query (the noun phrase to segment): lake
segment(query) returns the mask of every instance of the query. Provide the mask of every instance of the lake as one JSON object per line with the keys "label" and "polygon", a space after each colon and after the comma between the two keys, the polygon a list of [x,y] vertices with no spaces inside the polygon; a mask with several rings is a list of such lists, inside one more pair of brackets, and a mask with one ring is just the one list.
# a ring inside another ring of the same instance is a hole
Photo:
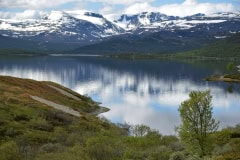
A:
{"label": "lake", "polygon": [[176,134],[174,128],[180,124],[180,120],[178,108],[182,101],[188,98],[189,92],[193,90],[205,90],[210,89],[213,96],[213,111],[215,119],[219,120],[221,127],[232,126],[240,123],[240,84],[228,84],[221,82],[207,82],[201,79],[213,74],[222,74],[227,73],[225,65],[229,62],[221,62],[207,61],[203,62],[191,61],[182,62],[178,61],[158,60],[126,60],[97,57],[69,56],[68,57],[60,56],[24,57],[8,57],[0,56],[0,75],[6,75],[24,78],[28,78],[43,81],[53,81],[65,86],[81,94],[89,96],[94,100],[111,109],[109,112],[102,115],[113,122],[126,122],[132,124],[145,124],[150,126],[151,128],[159,130],[163,134]]}

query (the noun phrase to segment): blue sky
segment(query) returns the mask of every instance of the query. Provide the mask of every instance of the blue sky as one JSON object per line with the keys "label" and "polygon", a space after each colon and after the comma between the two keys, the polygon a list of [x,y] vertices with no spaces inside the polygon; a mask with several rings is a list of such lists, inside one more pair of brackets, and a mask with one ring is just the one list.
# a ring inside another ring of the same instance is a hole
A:
{"label": "blue sky", "polygon": [[233,11],[239,11],[240,5],[240,0],[0,0],[0,18],[10,18],[14,16],[21,17],[29,17],[39,15],[46,12],[53,10],[59,10],[63,11],[70,10],[87,10],[103,14],[120,14],[122,13],[133,14],[144,11],[157,11],[162,12],[166,14],[183,16],[200,12],[207,14],[216,12]]}

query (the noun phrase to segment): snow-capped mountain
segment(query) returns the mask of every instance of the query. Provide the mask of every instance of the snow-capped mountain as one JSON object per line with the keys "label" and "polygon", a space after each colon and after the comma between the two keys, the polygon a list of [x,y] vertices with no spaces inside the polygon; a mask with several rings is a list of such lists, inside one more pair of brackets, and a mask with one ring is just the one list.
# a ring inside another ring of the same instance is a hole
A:
{"label": "snow-capped mountain", "polygon": [[228,21],[240,21],[240,13],[218,13],[210,15],[198,14],[193,15],[185,17],[171,16],[166,15],[158,12],[141,12],[143,13],[132,15],[125,15],[127,14],[122,15],[117,19],[113,20],[115,24],[119,25],[120,26],[126,30],[131,31],[137,30],[143,28],[148,29],[147,31],[149,31],[149,29],[159,30],[165,30],[178,29],[182,30],[185,29],[189,29],[197,26],[203,24],[207,25],[212,24],[222,23]]}
{"label": "snow-capped mountain", "polygon": [[200,32],[210,37],[223,38],[229,35],[240,31],[240,12],[232,13],[218,13],[209,15],[199,14],[184,17],[170,16],[157,12],[144,12],[133,15],[128,15],[124,14],[110,20],[100,14],[87,11],[77,10],[79,11],[51,11],[39,19],[18,20],[6,19],[0,19],[0,35],[42,42],[55,42],[53,43],[64,42],[79,43],[80,45],[84,45],[103,41],[114,36],[114,38],[132,35],[141,36],[151,36],[152,33],[164,32],[163,36],[170,36],[175,37],[183,36],[176,34],[183,30],[185,34],[190,34],[194,36],[193,32],[200,33]]}
{"label": "snow-capped mountain", "polygon": [[123,53],[157,53],[161,54],[182,52],[199,48],[203,47],[215,42],[219,39],[221,39],[233,36],[233,34],[240,32],[240,13],[218,13],[210,15],[196,14],[191,16],[183,17],[178,17],[170,16],[156,12],[144,12],[139,14],[133,15],[120,15],[118,18],[114,15],[110,15],[107,17],[115,17],[112,21],[117,25],[118,25],[125,29],[126,33],[119,36],[114,37],[107,41],[99,42],[101,43],[81,47],[75,50],[75,53],[94,54],[101,52],[102,54]]}
{"label": "snow-capped mountain", "polygon": [[164,27],[164,25],[160,23],[165,22],[171,22],[171,21],[180,19],[179,17],[169,16],[162,14],[158,12],[141,12],[143,13],[133,15],[129,15],[125,14],[121,15],[118,19],[114,20],[114,22],[126,30],[135,30],[139,28],[145,28],[160,27]]}
{"label": "snow-capped mountain", "polygon": [[123,33],[124,31],[123,29],[109,21],[101,15],[99,14],[83,11],[72,11],[66,12],[56,11],[52,11],[44,16],[38,20],[27,20],[23,21],[13,20],[0,20],[0,34],[6,36],[31,40],[43,41],[66,42],[93,42],[101,40],[102,38]]}

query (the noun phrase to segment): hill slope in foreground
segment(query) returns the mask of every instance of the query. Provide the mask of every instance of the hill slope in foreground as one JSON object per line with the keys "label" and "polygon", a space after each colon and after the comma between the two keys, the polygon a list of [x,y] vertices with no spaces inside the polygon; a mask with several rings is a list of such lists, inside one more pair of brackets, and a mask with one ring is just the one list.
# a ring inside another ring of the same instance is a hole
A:
{"label": "hill slope in foreground", "polygon": [[[100,132],[100,130],[108,130],[106,131],[116,130],[117,133],[121,133],[121,129],[96,117],[97,114],[108,111],[108,109],[100,106],[89,98],[80,95],[70,90],[52,82],[42,82],[26,79],[22,79],[10,77],[0,76],[0,160],[11,159],[35,159],[38,154],[38,159],[52,159],[56,153],[64,152],[65,154],[70,153],[69,149],[75,146],[78,151],[79,157],[82,151],[80,144],[90,137],[94,136]],[[67,157],[71,159],[71,155]]]}
{"label": "hill slope in foreground", "polygon": [[[40,82],[32,80],[0,76],[0,159],[3,160],[94,160],[114,160],[131,159],[138,160],[147,159],[160,160],[178,159],[182,160],[197,157],[186,151],[176,136],[164,136],[146,126],[142,125],[132,126],[132,130],[135,136],[129,136],[129,125],[125,124],[117,125],[111,123],[105,119],[96,117],[96,115],[109,109],[100,106],[89,98],[80,95],[70,90],[52,82]],[[239,158],[240,132],[237,127],[235,131],[229,128],[226,133],[224,130],[216,133],[214,141],[215,147],[217,149],[215,154],[216,160],[222,160],[230,157]]]}

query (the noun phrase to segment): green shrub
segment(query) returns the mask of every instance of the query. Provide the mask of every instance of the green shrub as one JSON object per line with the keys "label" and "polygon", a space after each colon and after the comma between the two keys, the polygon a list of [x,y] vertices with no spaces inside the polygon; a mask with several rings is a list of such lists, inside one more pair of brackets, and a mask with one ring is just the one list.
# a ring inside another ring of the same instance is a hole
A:
{"label": "green shrub", "polygon": [[190,155],[185,159],[188,160],[203,160],[197,155]]}
{"label": "green shrub", "polygon": [[29,116],[24,114],[19,114],[21,115],[16,115],[14,118],[15,121],[30,121],[30,117]]}
{"label": "green shrub", "polygon": [[170,143],[169,147],[173,150],[172,151],[176,152],[181,151],[183,151],[185,149],[183,145],[183,144],[178,141]]}
{"label": "green shrub", "polygon": [[172,154],[171,155],[169,159],[170,160],[185,160],[184,154],[181,152],[175,152]]}
{"label": "green shrub", "polygon": [[1,136],[6,137],[13,137],[11,138],[17,137],[17,136],[22,134],[22,131],[21,130],[14,127],[7,127],[5,128],[1,131],[1,133],[2,131]]}
{"label": "green shrub", "polygon": [[22,160],[23,158],[18,149],[17,145],[14,141],[11,141],[1,144],[0,149],[0,159],[3,160]]}
{"label": "green shrub", "polygon": [[53,126],[52,125],[48,123],[49,122],[44,119],[45,118],[38,117],[33,119],[30,121],[30,127],[36,130],[48,131],[49,132],[53,130]]}
{"label": "green shrub", "polygon": [[232,153],[228,153],[215,157],[214,160],[239,160],[240,158],[240,153],[238,152],[230,152]]}
{"label": "green shrub", "polygon": [[171,151],[168,147],[164,146],[160,146],[154,149],[149,151],[149,159],[152,160],[169,160],[171,153]]}
{"label": "green shrub", "polygon": [[40,154],[45,153],[49,153],[64,152],[65,151],[65,147],[58,143],[54,144],[52,143],[48,143],[43,145],[39,148],[39,152]]}
{"label": "green shrub", "polygon": [[147,138],[154,139],[158,141],[160,141],[162,137],[162,136],[159,132],[155,130],[152,130],[148,132],[146,136]]}
{"label": "green shrub", "polygon": [[229,142],[231,137],[231,131],[228,129],[224,129],[222,130],[217,132],[212,135],[214,140],[214,143],[220,146],[222,146]]}
{"label": "green shrub", "polygon": [[240,138],[233,138],[230,143],[229,143],[233,150],[233,151],[238,152],[240,152]]}
{"label": "green shrub", "polygon": [[23,144],[34,145],[40,145],[52,142],[54,142],[53,139],[54,141],[53,136],[53,134],[48,132],[35,130],[34,132],[28,132],[21,136],[20,136],[17,138],[19,143]]}
{"label": "green shrub", "polygon": [[54,129],[53,136],[54,142],[62,144],[65,144],[65,142],[67,138],[68,134],[66,130],[64,128],[60,127],[55,127]]}
{"label": "green shrub", "polygon": [[178,141],[179,141],[177,137],[175,136],[163,136],[161,140],[161,144],[165,145],[169,145]]}
{"label": "green shrub", "polygon": [[87,155],[85,151],[86,151],[85,148],[84,148],[80,145],[78,144],[74,146],[68,150],[69,155],[70,154],[69,158],[70,156],[71,160],[90,160],[90,159]]}
{"label": "green shrub", "polygon": [[122,159],[124,153],[124,149],[119,143],[118,139],[114,139],[113,137],[101,136],[102,135],[88,139],[87,144],[86,150],[88,154],[89,157],[94,160],[96,159],[96,160],[100,159],[103,160],[107,160],[114,159],[112,160]]}
{"label": "green shrub", "polygon": [[148,155],[149,156],[147,152],[145,151],[141,151],[133,149],[129,150],[126,150],[125,154],[124,152],[124,158],[122,159],[126,160],[124,159],[129,160],[143,160],[148,159]]}
{"label": "green shrub", "polygon": [[49,121],[52,125],[56,126],[63,125],[68,125],[72,124],[73,120],[73,118],[71,116],[60,111],[51,110],[49,111],[46,113],[45,112],[46,120]]}
{"label": "green shrub", "polygon": [[225,146],[216,146],[213,151],[214,156],[215,155],[219,155],[231,152],[232,151],[232,147],[228,144],[223,145]]}

